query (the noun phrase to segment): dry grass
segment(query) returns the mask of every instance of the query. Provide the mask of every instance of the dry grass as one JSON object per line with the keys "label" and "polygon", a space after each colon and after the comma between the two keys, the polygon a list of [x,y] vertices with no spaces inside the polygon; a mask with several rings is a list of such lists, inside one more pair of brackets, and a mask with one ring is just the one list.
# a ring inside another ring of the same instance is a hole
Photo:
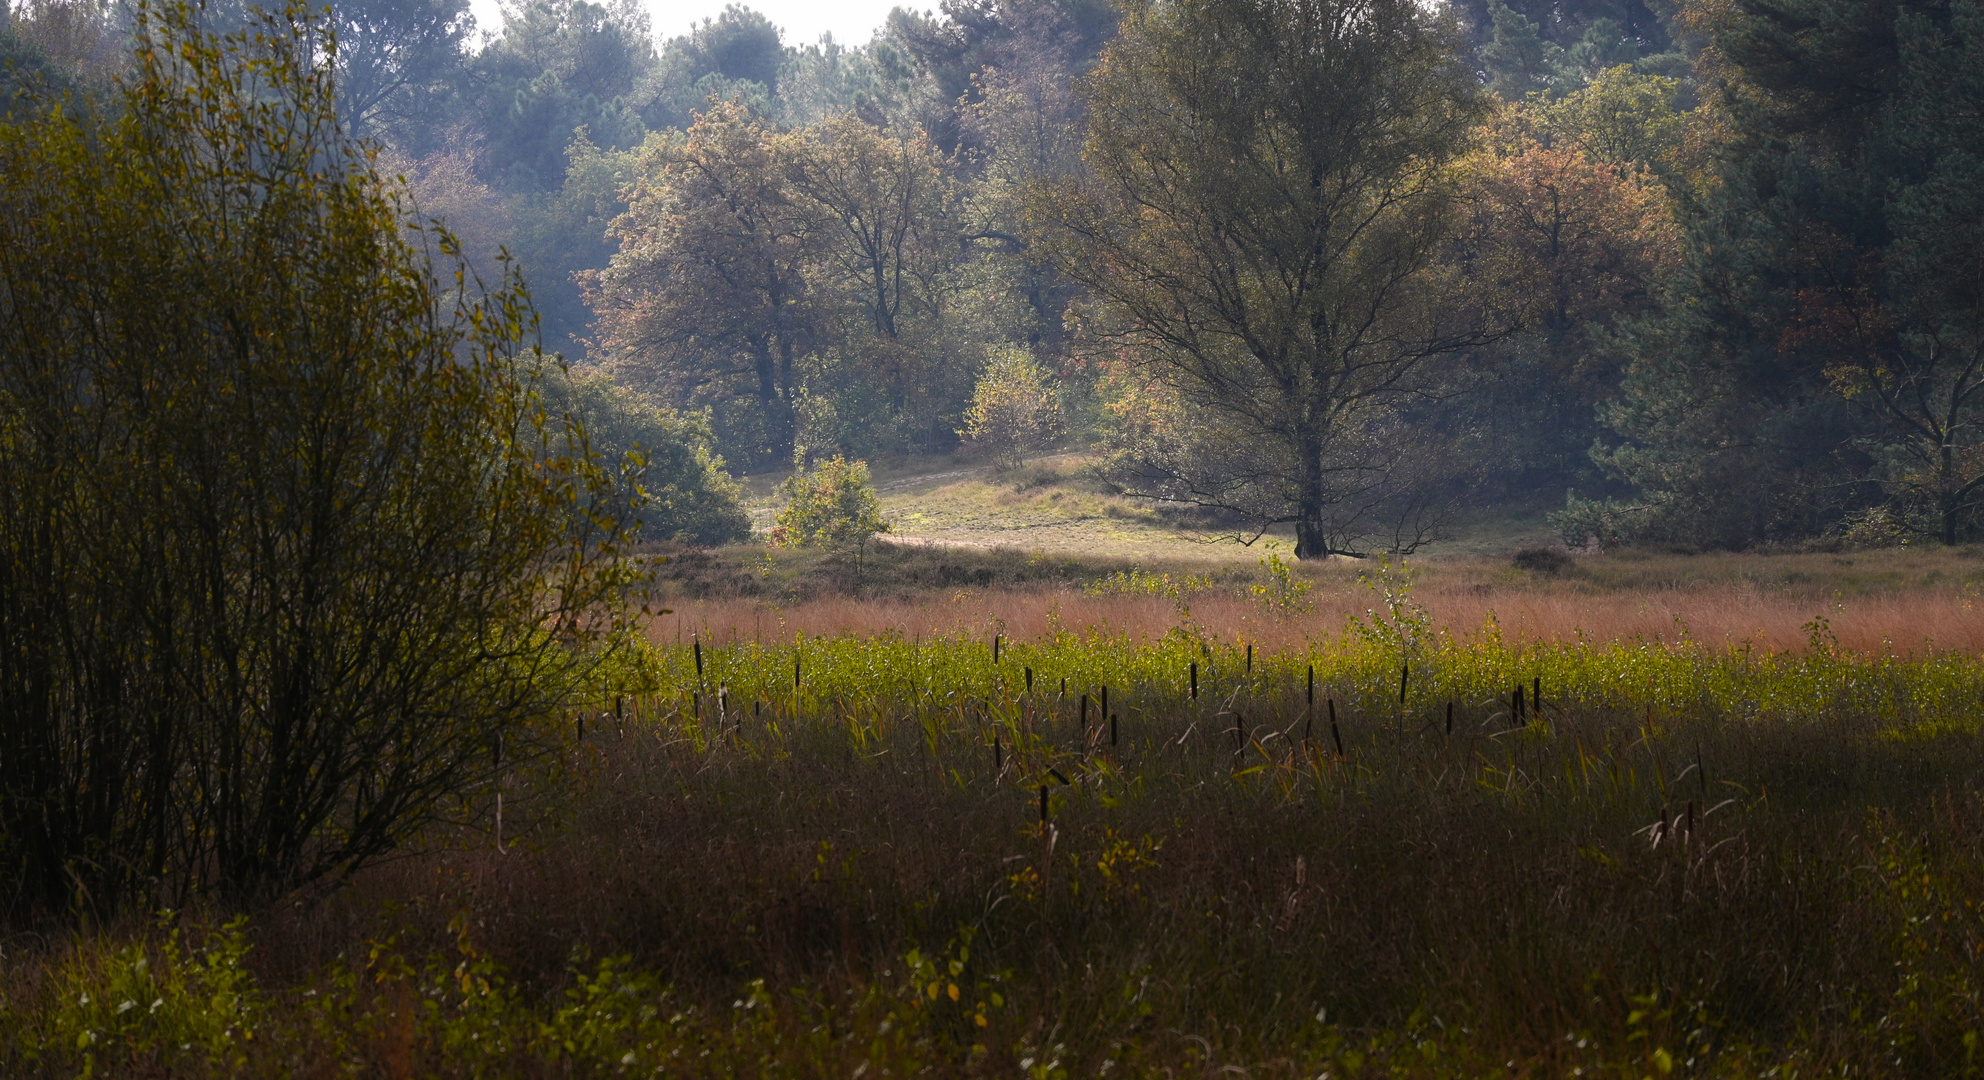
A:
{"label": "dry grass", "polygon": [[[1947,588],[1820,598],[1741,582],[1583,593],[1464,583],[1431,584],[1415,593],[1439,625],[1460,636],[1478,632],[1491,616],[1510,640],[1529,642],[1693,640],[1791,650],[1805,648],[1814,619],[1825,618],[1840,646],[1855,650],[1909,653],[1924,649],[1984,652],[1984,606],[1969,593]],[[655,621],[653,634],[659,641],[788,641],[794,636],[899,634],[916,640],[952,635],[1040,640],[1061,629],[1157,637],[1188,619],[1218,638],[1286,648],[1341,633],[1348,619],[1376,604],[1369,589],[1327,581],[1311,594],[1312,612],[1281,618],[1228,588],[1188,597],[1189,616],[1173,600],[1143,596],[1091,596],[1063,588],[992,593],[967,589],[921,599],[828,597],[783,606],[747,599],[675,601],[674,612]]]}

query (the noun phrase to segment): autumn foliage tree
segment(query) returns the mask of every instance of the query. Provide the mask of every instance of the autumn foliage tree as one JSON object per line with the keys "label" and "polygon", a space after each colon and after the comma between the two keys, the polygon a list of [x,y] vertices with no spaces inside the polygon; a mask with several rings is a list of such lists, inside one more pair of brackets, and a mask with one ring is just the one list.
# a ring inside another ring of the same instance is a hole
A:
{"label": "autumn foliage tree", "polygon": [[740,103],[717,101],[682,136],[653,140],[644,148],[627,210],[611,227],[622,243],[610,266],[590,277],[589,299],[597,315],[596,331],[607,363],[634,385],[652,389],[665,400],[691,402],[705,390],[750,401],[749,415],[731,422],[748,425],[767,459],[789,458],[795,438],[800,359],[829,331],[808,273],[820,245],[815,224],[791,193],[786,176],[786,150],[776,131]]}
{"label": "autumn foliage tree", "polygon": [[991,449],[1002,465],[1015,468],[1022,466],[1027,455],[1049,444],[1061,431],[1061,405],[1047,372],[1027,351],[1009,346],[994,350],[976,386],[961,434]]}
{"label": "autumn foliage tree", "polygon": [[1680,233],[1670,192],[1649,167],[1629,159],[1607,161],[1555,126],[1556,115],[1582,104],[1575,96],[1557,109],[1503,108],[1485,128],[1477,148],[1464,160],[1465,206],[1452,257],[1467,266],[1475,285],[1468,296],[1483,307],[1483,318],[1514,330],[1474,353],[1470,407],[1479,430],[1496,449],[1500,474],[1510,482],[1591,482],[1596,472],[1588,450],[1605,432],[1600,413],[1616,396],[1624,364],[1605,339],[1626,321],[1658,309],[1662,288],[1678,265]]}
{"label": "autumn foliage tree", "polygon": [[934,433],[969,388],[974,359],[957,335],[958,199],[950,164],[920,132],[887,133],[848,113],[791,131],[780,130],[740,101],[713,100],[683,136],[652,141],[642,152],[627,211],[613,226],[622,246],[609,267],[591,277],[600,346],[619,375],[678,404],[710,404],[765,464],[785,460],[802,440],[811,449],[845,440],[845,431],[801,431],[830,414],[850,424]]}

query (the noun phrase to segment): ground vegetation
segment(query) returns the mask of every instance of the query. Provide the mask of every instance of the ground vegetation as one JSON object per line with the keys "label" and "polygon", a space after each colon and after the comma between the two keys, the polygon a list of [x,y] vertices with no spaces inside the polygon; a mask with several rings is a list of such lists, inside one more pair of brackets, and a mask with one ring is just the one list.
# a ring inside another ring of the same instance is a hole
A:
{"label": "ground vegetation", "polygon": [[1421,643],[1406,670],[1389,627],[1412,624],[1411,593],[1393,582],[1357,635],[1275,651],[1183,633],[1141,640],[1068,631],[1043,638],[701,640],[658,648],[640,669],[645,691],[595,703],[574,753],[579,786],[522,797],[505,855],[483,834],[418,862],[376,869],[307,920],[282,908],[234,925],[190,915],[107,942],[13,954],[0,1054],[21,1075],[151,1067],[194,1076],[332,1066],[461,1076],[630,1068],[696,1075],[808,1076],[888,1069],[942,1075],[1152,1075],[1206,1065],[1271,1075],[1766,1074],[1795,1066],[1909,1076],[1961,1068],[1977,972],[1965,895],[1980,864],[1960,777],[1974,767],[1964,705],[1980,688],[1976,663],[1955,653],[1891,658],[1840,650],[1819,620],[1804,643],[1782,651],[1630,643],[1515,646],[1487,626]]}

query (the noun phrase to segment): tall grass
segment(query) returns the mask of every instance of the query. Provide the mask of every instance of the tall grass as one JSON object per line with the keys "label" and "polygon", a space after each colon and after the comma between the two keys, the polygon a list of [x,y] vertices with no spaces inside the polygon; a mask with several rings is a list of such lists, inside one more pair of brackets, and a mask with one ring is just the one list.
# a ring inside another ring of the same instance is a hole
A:
{"label": "tall grass", "polygon": [[[1357,632],[1252,651],[1195,624],[1145,638],[1048,626],[992,653],[991,635],[711,638],[654,647],[603,689],[562,786],[518,791],[506,847],[465,831],[318,902],[257,913],[242,951],[218,928],[199,956],[136,928],[58,947],[11,946],[0,1071],[330,1075],[1157,1076],[1239,1069],[1250,1075],[1962,1075],[1971,1070],[1984,993],[1984,806],[1978,792],[1984,663],[1957,651],[1855,652],[1812,619],[1795,650],[1711,641],[1519,641],[1492,623],[1458,636],[1403,605],[1365,618]],[[138,955],[180,973],[158,1014],[198,1014],[221,982],[242,1021],[201,1035],[74,1001],[128,1000]],[[1099,700],[1121,719],[1112,745]]]}
{"label": "tall grass", "polygon": [[[1880,652],[1984,651],[1984,598],[1952,588],[1833,595],[1724,582],[1592,592],[1436,581],[1420,593],[1437,624],[1462,637],[1484,627],[1492,617],[1506,639],[1526,643],[1643,641],[1669,643],[1689,641],[1795,651],[1808,645],[1807,624],[1823,616],[1843,649]],[[1092,595],[1074,591],[1022,590],[989,593],[966,589],[933,596],[866,598],[835,596],[781,605],[750,599],[671,600],[675,612],[654,621],[652,635],[668,645],[700,636],[710,642],[774,642],[804,636],[899,634],[914,641],[949,636],[1040,640],[1060,630],[1091,631],[1110,636],[1160,636],[1175,626],[1195,627],[1211,637],[1289,651],[1341,633],[1348,617],[1362,616],[1371,603],[1370,592],[1354,582],[1325,580],[1310,593],[1308,611],[1278,615],[1235,588],[1206,589],[1178,600],[1158,595]]]}

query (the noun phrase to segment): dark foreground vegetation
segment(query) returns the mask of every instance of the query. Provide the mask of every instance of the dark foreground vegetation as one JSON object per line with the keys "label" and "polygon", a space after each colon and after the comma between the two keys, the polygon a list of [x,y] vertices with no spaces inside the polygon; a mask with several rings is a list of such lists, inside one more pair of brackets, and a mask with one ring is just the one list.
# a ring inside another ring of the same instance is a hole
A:
{"label": "dark foreground vegetation", "polygon": [[[348,888],[229,922],[194,907],[159,921],[117,920],[62,939],[11,938],[0,1060],[13,1075],[177,1075],[1158,1076],[1241,1068],[1251,1075],[1962,1076],[1976,1040],[1984,818],[1975,712],[1984,670],[1967,656],[1890,659],[1833,652],[1819,624],[1806,651],[1778,654],[1693,647],[1508,647],[1486,629],[1468,640],[1412,643],[1408,608],[1340,641],[1269,655],[1183,633],[1147,643],[1074,637],[1026,643],[868,639],[659,650],[626,678],[652,687],[568,717],[566,750],[544,780],[511,775],[503,829],[441,830],[425,853],[366,870]],[[1400,703],[1400,647],[1413,661]]]}

